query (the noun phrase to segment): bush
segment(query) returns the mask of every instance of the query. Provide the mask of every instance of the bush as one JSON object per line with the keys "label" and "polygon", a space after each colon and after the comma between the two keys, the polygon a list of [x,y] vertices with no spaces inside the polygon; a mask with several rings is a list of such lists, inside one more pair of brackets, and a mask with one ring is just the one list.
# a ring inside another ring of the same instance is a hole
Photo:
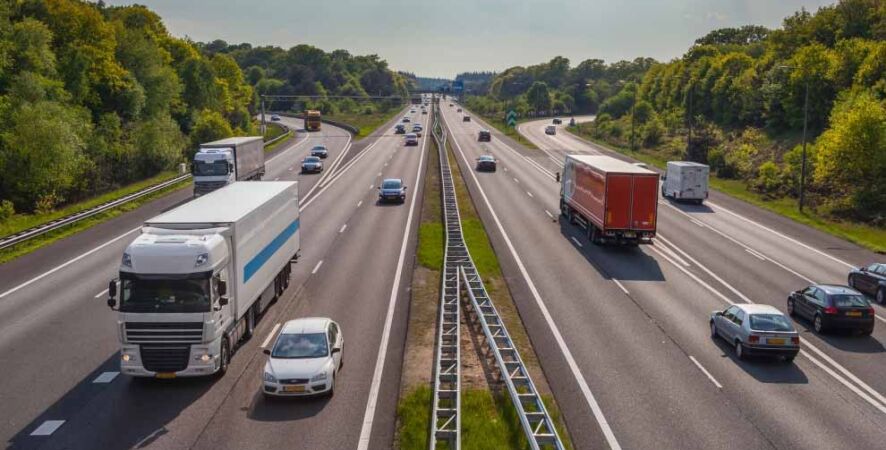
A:
{"label": "bush", "polygon": [[643,145],[646,147],[654,147],[659,145],[663,141],[666,130],[662,122],[658,118],[654,118],[645,125],[643,131]]}
{"label": "bush", "polygon": [[762,193],[771,194],[777,191],[781,186],[780,170],[776,163],[772,161],[767,161],[758,167],[758,174],[754,182],[754,187]]}
{"label": "bush", "polygon": [[0,223],[5,221],[15,214],[15,211],[13,203],[7,200],[2,200],[0,203]]}

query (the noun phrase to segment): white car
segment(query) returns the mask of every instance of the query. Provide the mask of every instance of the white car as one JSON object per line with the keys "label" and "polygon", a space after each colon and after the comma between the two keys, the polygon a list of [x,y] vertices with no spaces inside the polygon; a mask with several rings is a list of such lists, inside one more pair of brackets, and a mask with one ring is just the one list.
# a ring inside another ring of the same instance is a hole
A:
{"label": "white car", "polygon": [[556,127],[553,125],[549,125],[545,127],[545,133],[548,135],[555,135],[556,133]]}
{"label": "white car", "polygon": [[272,347],[263,351],[269,356],[263,372],[263,394],[267,396],[306,396],[320,394],[333,395],[337,375],[343,365],[343,346],[344,340],[338,324],[330,319],[313,317],[291,320],[284,324]]}

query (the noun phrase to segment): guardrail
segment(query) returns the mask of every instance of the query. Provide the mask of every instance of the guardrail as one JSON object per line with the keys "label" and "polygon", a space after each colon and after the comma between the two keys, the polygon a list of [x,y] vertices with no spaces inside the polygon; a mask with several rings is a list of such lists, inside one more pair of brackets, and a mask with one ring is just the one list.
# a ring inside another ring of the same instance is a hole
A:
{"label": "guardrail", "polygon": [[434,450],[440,447],[448,449],[459,449],[461,440],[461,408],[460,293],[459,274],[462,264],[470,261],[462,235],[461,223],[451,174],[445,149],[445,137],[442,133],[435,113],[435,120],[431,132],[438,148],[442,189],[444,219],[446,230],[446,236],[441,294],[435,354],[435,363],[434,390],[430,449]]}
{"label": "guardrail", "polygon": [[[466,312],[473,315],[480,324],[485,336],[486,344],[494,355],[497,367],[506,386],[531,449],[550,448],[562,450],[564,446],[539,393],[505,325],[487,292],[462,237],[460,219],[457,224],[450,225],[450,217],[459,218],[450,168],[448,163],[445,131],[441,125],[440,134],[441,181],[443,185],[444,209],[446,213],[447,249],[447,258],[451,254],[453,263],[457,264],[457,270],[460,280],[454,284],[459,288],[463,286],[467,293],[469,307]],[[447,282],[451,284],[449,268],[444,262],[444,305],[445,305]],[[432,417],[435,421],[432,428],[437,432],[438,413],[436,408],[438,397],[437,383],[435,383],[435,413]],[[446,209],[451,208],[455,210],[454,215]],[[432,449],[436,444],[432,439]]]}
{"label": "guardrail", "polygon": [[191,174],[185,174],[166,181],[102,204],[19,232],[11,235],[0,238],[0,251],[51,231],[70,225],[76,222],[98,214],[122,205],[133,200],[143,197],[189,178]]}
{"label": "guardrail", "polygon": [[283,124],[275,123],[272,122],[267,124],[277,126],[283,129],[286,132],[276,137],[264,142],[264,145],[267,146],[286,138],[290,136],[290,131],[292,131],[290,128]]}

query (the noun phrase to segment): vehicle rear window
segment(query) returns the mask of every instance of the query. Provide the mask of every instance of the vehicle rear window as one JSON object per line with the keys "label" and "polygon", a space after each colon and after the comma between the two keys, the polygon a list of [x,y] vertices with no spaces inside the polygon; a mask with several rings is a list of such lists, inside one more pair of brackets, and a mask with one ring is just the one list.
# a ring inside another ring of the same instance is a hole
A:
{"label": "vehicle rear window", "polygon": [[763,331],[780,331],[784,332],[793,331],[794,329],[791,323],[783,315],[777,314],[752,314],[750,317],[750,327],[752,330]]}
{"label": "vehicle rear window", "polygon": [[865,307],[869,306],[868,301],[862,296],[858,295],[844,294],[830,296],[835,307]]}
{"label": "vehicle rear window", "polygon": [[310,156],[305,159],[306,162],[318,162],[320,161],[318,157]]}

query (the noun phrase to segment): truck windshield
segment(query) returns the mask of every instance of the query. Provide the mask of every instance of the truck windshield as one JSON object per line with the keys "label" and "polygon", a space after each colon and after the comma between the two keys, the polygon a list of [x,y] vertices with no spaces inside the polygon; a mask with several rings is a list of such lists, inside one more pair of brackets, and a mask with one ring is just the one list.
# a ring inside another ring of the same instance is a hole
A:
{"label": "truck windshield", "polygon": [[146,278],[128,276],[122,279],[121,300],[120,311],[125,312],[166,312],[173,313],[196,312],[209,312],[211,307],[210,278],[201,274],[199,278],[171,278],[155,276]]}
{"label": "truck windshield", "polygon": [[212,162],[206,161],[194,161],[194,176],[222,176],[228,174],[228,163],[224,160],[217,160]]}

